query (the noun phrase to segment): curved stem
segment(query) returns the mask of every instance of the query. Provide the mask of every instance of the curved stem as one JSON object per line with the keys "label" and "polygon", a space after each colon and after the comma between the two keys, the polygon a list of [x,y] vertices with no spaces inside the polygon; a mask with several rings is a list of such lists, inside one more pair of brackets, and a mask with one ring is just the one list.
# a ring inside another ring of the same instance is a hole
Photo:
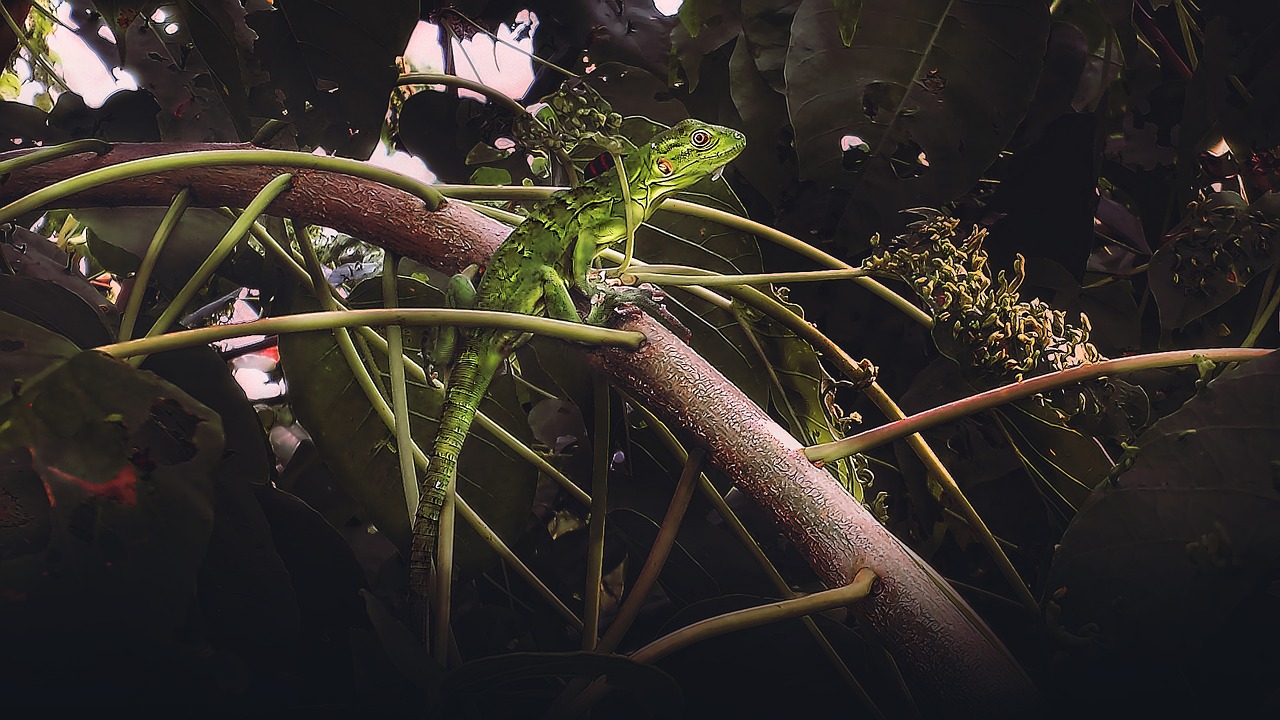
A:
{"label": "curved stem", "polygon": [[100,156],[105,154],[111,150],[112,144],[96,139],[81,139],[53,146],[41,148],[0,163],[0,178],[16,172],[47,162],[77,154],[88,152],[93,152]]}
{"label": "curved stem", "polygon": [[599,652],[613,652],[619,645],[642,608],[658,578],[678,535],[679,527],[688,508],[706,452],[696,447],[690,450],[680,477],[657,535],[639,575],[613,622],[597,647]]}
{"label": "curved stem", "polygon": [[289,151],[261,149],[238,149],[234,150],[210,150],[155,156],[128,161],[96,169],[52,184],[14,201],[0,209],[0,222],[5,222],[79,192],[115,182],[152,174],[214,166],[263,166],[318,170],[348,175],[380,183],[417,196],[433,211],[443,200],[443,196],[429,184],[390,170],[354,160]]}
{"label": "curved stem", "polygon": [[[499,90],[485,84],[454,75],[438,73],[410,73],[398,77],[397,85],[442,85],[466,89],[477,93],[517,115],[525,117],[545,130],[545,125],[522,105]],[[557,162],[568,176],[572,185],[577,185],[578,177],[573,161],[563,148],[558,148],[551,151]]]}
{"label": "curved stem", "polygon": [[[153,338],[165,332],[245,236],[255,221],[278,196],[291,188],[292,174],[285,173],[276,177],[261,190],[247,206],[245,210],[227,231],[214,249],[165,309],[159,318],[146,334],[146,338]],[[145,354],[132,356],[130,361],[136,366],[140,364]]]}
{"label": "curved stem", "polygon": [[[675,631],[633,652],[630,656],[633,660],[647,664],[657,662],[671,654],[696,643],[733,632],[754,628],[856,603],[870,595],[876,576],[869,568],[862,568],[849,585],[816,593],[799,598],[777,602],[711,617]],[[609,693],[609,688],[598,679],[563,710],[562,717],[577,717]]]}
{"label": "curved stem", "polygon": [[582,646],[584,650],[598,650],[601,592],[607,512],[608,482],[611,462],[610,443],[610,391],[608,383],[597,375],[593,375],[594,414],[593,431],[591,439],[593,446],[592,497],[589,519]]}
{"label": "curved stem", "polygon": [[135,276],[133,292],[130,293],[122,319],[118,336],[119,341],[126,341],[131,338],[150,277],[158,261],[161,251],[190,204],[191,193],[189,188],[183,188],[173,199],[157,229]]}
{"label": "curved stem", "polygon": [[651,663],[695,643],[735,631],[752,628],[830,609],[851,605],[867,597],[871,592],[876,576],[872,570],[863,568],[849,585],[793,599],[729,613],[707,619],[678,630],[643,647],[631,654],[631,658],[639,662]]}
{"label": "curved stem", "polygon": [[454,325],[470,327],[505,328],[540,334],[583,343],[615,346],[633,350],[639,347],[645,339],[641,333],[616,330],[514,313],[469,310],[401,308],[397,309],[376,308],[363,310],[329,311],[268,318],[249,322],[192,329],[101,346],[97,350],[122,358],[204,344],[235,337],[356,327],[363,325],[382,326],[393,324],[412,326]]}
{"label": "curved stem", "polygon": [[[790,599],[796,597],[795,593],[727,502],[703,472],[698,475],[699,491],[754,560],[781,598]],[[859,700],[872,720],[884,720],[884,716],[827,638],[812,619],[806,616],[801,621],[835,671]],[[687,462],[689,453],[666,425],[647,408],[633,400],[629,400],[632,406],[642,415],[658,436],[665,447],[683,462]]]}
{"label": "curved stem", "polygon": [[1133,356],[1077,366],[986,391],[952,403],[934,408],[841,440],[808,447],[805,451],[806,458],[814,462],[831,461],[870,449],[921,431],[1020,399],[1068,385],[1105,376],[1141,370],[1194,364],[1201,359],[1217,362],[1243,362],[1271,353],[1273,349],[1251,349],[1223,348],[1217,349],[1183,350]]}

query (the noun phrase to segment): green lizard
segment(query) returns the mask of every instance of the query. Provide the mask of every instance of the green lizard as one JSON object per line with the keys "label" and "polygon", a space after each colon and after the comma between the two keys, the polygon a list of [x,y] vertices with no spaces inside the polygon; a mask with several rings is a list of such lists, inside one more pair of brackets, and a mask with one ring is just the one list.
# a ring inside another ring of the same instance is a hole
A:
{"label": "green lizard", "polygon": [[[630,203],[625,202],[616,167],[576,188],[560,191],[531,207],[527,217],[495,251],[476,288],[472,289],[469,275],[456,275],[450,289],[449,304],[483,310],[545,315],[558,319],[582,322],[568,289],[573,288],[590,297],[602,290],[588,277],[593,261],[602,250],[627,238],[628,230],[648,219],[665,196],[719,173],[746,145],[743,133],[689,118],[659,134],[623,160]],[[438,335],[432,359],[448,362],[447,390],[414,524],[411,563],[411,592],[424,598],[435,549],[441,507],[456,470],[460,450],[482,398],[501,365],[528,337],[514,330],[442,328]]]}

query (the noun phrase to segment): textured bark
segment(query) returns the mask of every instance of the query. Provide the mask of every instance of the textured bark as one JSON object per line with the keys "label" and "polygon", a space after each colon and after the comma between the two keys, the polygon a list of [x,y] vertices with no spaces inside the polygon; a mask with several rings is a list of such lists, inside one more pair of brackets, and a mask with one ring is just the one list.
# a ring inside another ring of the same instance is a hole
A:
{"label": "textured bark", "polygon": [[643,333],[649,341],[637,352],[606,348],[591,352],[592,364],[706,451],[709,460],[770,515],[802,552],[818,575],[832,588],[850,583],[860,568],[869,567],[879,576],[873,595],[852,609],[876,634],[918,686],[931,687],[949,707],[999,716],[1019,714],[1034,706],[1036,694],[1028,678],[993,633],[943,579],[897,539],[827,473],[806,460],[802,445],[727,379],[651,317],[635,311],[614,327]]}
{"label": "textured bark", "polygon": [[[941,702],[963,713],[1023,714],[1036,703],[1036,691],[1002,644],[960,597],[933,570],[893,536],[828,475],[805,460],[801,445],[722,375],[656,322],[641,315],[621,317],[621,328],[643,331],[650,341],[637,353],[605,348],[588,352],[594,365],[629,392],[643,399],[665,420],[707,451],[709,459],[773,517],[831,587],[849,583],[860,568],[871,567],[880,578],[875,594],[854,610],[892,652],[917,687],[926,688]],[[433,213],[425,210],[421,201],[406,193],[370,182],[324,172],[296,170],[293,190],[273,204],[270,212],[337,229],[448,272],[485,260],[506,234],[506,228],[456,203],[446,203]],[[195,206],[243,206],[264,183],[289,168],[207,168],[137,179],[81,193],[60,203],[67,207],[166,204],[182,185],[192,187]],[[112,163],[169,152],[229,148],[225,145],[121,145],[102,158],[84,154],[38,166],[0,183],[0,203],[6,203],[52,182]]]}

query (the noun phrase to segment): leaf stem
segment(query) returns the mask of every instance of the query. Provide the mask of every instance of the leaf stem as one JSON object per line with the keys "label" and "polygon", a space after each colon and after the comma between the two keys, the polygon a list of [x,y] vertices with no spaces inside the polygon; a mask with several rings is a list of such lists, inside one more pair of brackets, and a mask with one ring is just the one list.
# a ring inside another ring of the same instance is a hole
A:
{"label": "leaf stem", "polygon": [[5,161],[0,162],[0,178],[8,175],[50,161],[86,152],[94,152],[100,156],[105,154],[111,150],[113,144],[97,139],[81,139],[53,146],[40,148]]}
{"label": "leaf stem", "polygon": [[113,356],[123,358],[199,345],[241,336],[273,334],[356,327],[363,325],[380,326],[395,324],[410,326],[456,325],[470,327],[509,328],[583,343],[615,346],[635,350],[645,339],[642,333],[616,330],[514,313],[453,309],[375,308],[362,310],[316,312],[267,318],[249,322],[192,329],[101,346],[97,349]]}
{"label": "leaf stem", "polygon": [[130,340],[146,292],[146,288],[164,246],[189,206],[191,194],[190,189],[184,187],[174,197],[167,211],[156,230],[135,276],[133,289],[130,293],[122,319],[118,336],[119,341]]}
{"label": "leaf stem", "polygon": [[812,446],[805,449],[806,458],[814,462],[835,460],[885,444],[912,434],[1023,398],[1075,383],[1100,377],[1142,370],[1194,364],[1201,360],[1216,362],[1242,362],[1260,357],[1274,351],[1269,349],[1221,348],[1215,349],[1183,350],[1139,355],[1082,365],[1003,386],[910,416],[838,441]]}
{"label": "leaf stem", "polygon": [[856,268],[845,270],[834,269],[829,270],[744,274],[722,274],[712,273],[704,274],[696,268],[676,266],[649,266],[655,270],[632,271],[628,274],[638,281],[673,286],[693,286],[712,287],[730,285],[753,285],[790,282],[802,282],[847,279],[866,276],[868,272]]}
{"label": "leaf stem", "polygon": [[[285,173],[276,177],[258,192],[208,256],[165,309],[145,337],[154,338],[167,330],[235,248],[244,238],[255,221],[275,199],[291,188],[292,174]],[[136,368],[145,357],[145,353],[131,356],[130,361]]]}
{"label": "leaf stem", "polygon": [[230,150],[209,150],[153,156],[124,162],[96,169],[49,185],[14,201],[0,208],[0,222],[7,222],[25,213],[41,208],[73,194],[115,182],[152,174],[217,166],[265,166],[315,170],[348,175],[379,183],[411,194],[423,200],[429,210],[435,210],[445,198],[433,186],[402,174],[355,160],[290,151],[262,149],[234,149]]}
{"label": "leaf stem", "polygon": [[[870,568],[861,568],[849,585],[789,600],[780,601],[716,616],[694,623],[662,637],[632,653],[629,657],[638,662],[652,664],[693,644],[734,632],[758,627],[857,603],[871,594],[876,576]],[[563,710],[563,717],[576,717],[607,695],[610,689],[598,679]]]}
{"label": "leaf stem", "polygon": [[[724,498],[707,477],[705,473],[698,473],[699,491],[750,555],[780,596],[785,599],[795,598],[795,593]],[[842,678],[849,689],[860,701],[872,720],[885,720],[883,715],[825,635],[811,618],[806,616],[801,621],[837,674]],[[631,406],[641,413],[670,452],[683,462],[687,462],[689,453],[666,425],[647,408],[631,399]]]}
{"label": "leaf stem", "polygon": [[598,375],[593,375],[594,419],[591,440],[593,445],[592,494],[588,530],[588,547],[585,577],[584,626],[582,640],[582,649],[590,651],[598,649],[605,534],[608,506],[608,484],[611,461],[610,442],[610,389],[608,383]]}

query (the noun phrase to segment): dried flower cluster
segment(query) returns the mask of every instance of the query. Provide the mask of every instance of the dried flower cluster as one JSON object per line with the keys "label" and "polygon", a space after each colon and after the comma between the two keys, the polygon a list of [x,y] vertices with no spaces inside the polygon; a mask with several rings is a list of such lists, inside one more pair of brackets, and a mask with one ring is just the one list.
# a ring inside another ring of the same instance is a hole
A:
{"label": "dried flower cluster", "polygon": [[907,233],[884,245],[863,262],[864,269],[902,280],[913,288],[935,320],[934,337],[941,351],[966,367],[999,377],[1063,369],[1102,359],[1099,353],[1088,340],[1090,325],[1082,313],[1079,327],[1068,324],[1064,313],[1037,299],[1018,301],[1018,290],[1025,277],[1023,257],[1017,256],[1011,276],[1000,270],[992,281],[987,266],[987,253],[981,248],[987,230],[975,227],[966,239],[957,237],[958,220],[931,210],[918,210],[926,219],[911,225]]}

